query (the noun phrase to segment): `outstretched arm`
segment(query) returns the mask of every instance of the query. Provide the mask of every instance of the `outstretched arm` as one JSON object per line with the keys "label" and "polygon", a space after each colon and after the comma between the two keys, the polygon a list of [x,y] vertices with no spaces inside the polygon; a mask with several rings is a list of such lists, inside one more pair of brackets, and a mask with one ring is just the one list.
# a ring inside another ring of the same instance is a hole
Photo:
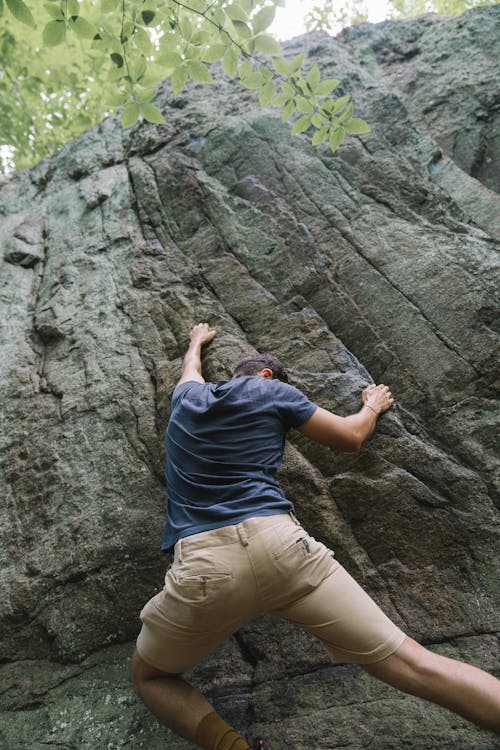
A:
{"label": "outstretched arm", "polygon": [[217,332],[206,323],[199,323],[190,331],[190,343],[183,360],[183,365],[181,375],[176,387],[182,383],[188,381],[194,381],[204,383],[205,381],[201,373],[201,352],[202,346],[212,340]]}
{"label": "outstretched arm", "polygon": [[377,385],[371,384],[362,393],[362,399],[363,405],[360,411],[348,417],[341,417],[319,407],[309,420],[298,428],[303,434],[315,441],[346,452],[354,452],[358,450],[367,438],[371,436],[375,428],[378,416],[390,408],[394,402],[390,389],[384,385]]}

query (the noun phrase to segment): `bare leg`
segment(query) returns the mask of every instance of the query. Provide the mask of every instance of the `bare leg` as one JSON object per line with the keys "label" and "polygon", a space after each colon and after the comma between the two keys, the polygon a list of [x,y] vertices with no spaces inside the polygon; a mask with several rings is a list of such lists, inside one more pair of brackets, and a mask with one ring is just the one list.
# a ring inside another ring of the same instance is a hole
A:
{"label": "bare leg", "polygon": [[195,743],[195,736],[197,728],[203,718],[214,710],[210,703],[205,699],[202,693],[188,683],[179,676],[170,675],[147,664],[135,650],[132,661],[132,681],[137,694],[161,722],[191,742]]}
{"label": "bare leg", "polygon": [[445,707],[484,728],[500,734],[500,681],[490,674],[468,664],[432,653],[408,637],[396,652],[380,662],[363,666],[368,673],[405,692],[425,699]]}

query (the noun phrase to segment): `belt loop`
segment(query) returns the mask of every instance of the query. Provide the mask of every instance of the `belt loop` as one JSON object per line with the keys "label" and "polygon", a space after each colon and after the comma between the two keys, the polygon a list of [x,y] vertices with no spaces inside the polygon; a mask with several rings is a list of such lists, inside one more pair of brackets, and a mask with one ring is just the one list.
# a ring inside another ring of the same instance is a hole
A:
{"label": "belt loop", "polygon": [[292,511],[291,512],[290,510],[289,515],[292,520],[296,525],[301,526],[300,522]]}
{"label": "belt loop", "polygon": [[247,535],[245,529],[242,524],[238,524],[236,527],[240,541],[243,546],[248,546],[248,543],[249,544]]}
{"label": "belt loop", "polygon": [[179,539],[178,542],[178,561],[181,562],[182,562],[182,539]]}

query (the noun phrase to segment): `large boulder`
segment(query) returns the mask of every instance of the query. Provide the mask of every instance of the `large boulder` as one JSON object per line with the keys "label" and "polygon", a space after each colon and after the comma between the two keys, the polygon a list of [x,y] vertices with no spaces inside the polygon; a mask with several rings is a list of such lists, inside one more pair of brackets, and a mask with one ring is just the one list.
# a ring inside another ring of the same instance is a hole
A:
{"label": "large boulder", "polygon": [[[275,352],[288,366],[294,383],[318,404],[344,415],[358,409],[360,389],[371,381],[390,383],[398,405],[381,419],[375,435],[358,454],[339,454],[291,433],[280,478],[301,519],[338,557],[403,629],[433,649],[499,671],[498,479],[495,460],[495,306],[499,201],[498,29],[499,6],[479,9],[458,18],[435,17],[355,27],[335,38],[315,33],[288,43],[288,55],[302,51],[328,75],[340,77],[374,132],[345,143],[334,155],[291,135],[274,111],[259,111],[252,96],[221,76],[211,90],[194,84],[175,98],[166,86],[157,98],[168,124],[123,131],[112,117],[34,168],[2,181],[0,188],[0,364],[3,521],[0,530],[1,703],[0,746],[6,750],[35,750],[52,744],[62,748],[186,748],[190,746],[158,726],[132,695],[127,673],[141,606],[161,585],[165,561],[158,548],[164,517],[164,429],[190,326],[205,319],[219,330],[204,359],[207,379],[227,378],[239,357],[256,350]],[[270,747],[428,750],[432,747],[494,750],[495,739],[450,714],[377,684],[354,666],[332,667],[320,646],[289,626],[266,618],[250,623],[194,671],[193,678],[242,732],[267,736]]]}

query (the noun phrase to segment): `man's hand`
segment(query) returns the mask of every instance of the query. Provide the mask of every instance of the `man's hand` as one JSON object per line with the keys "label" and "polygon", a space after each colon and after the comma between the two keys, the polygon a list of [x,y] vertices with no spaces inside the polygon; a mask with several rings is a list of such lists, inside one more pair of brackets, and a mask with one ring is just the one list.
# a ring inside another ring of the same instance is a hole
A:
{"label": "man's hand", "polygon": [[207,343],[211,341],[216,335],[216,330],[210,328],[209,324],[205,323],[199,323],[191,329],[190,336],[191,342],[200,344],[202,346]]}
{"label": "man's hand", "polygon": [[394,399],[388,386],[381,384],[379,385],[371,384],[362,391],[362,403],[380,414],[388,410],[394,403]]}
{"label": "man's hand", "polygon": [[300,432],[319,443],[347,452],[353,452],[358,450],[366,439],[370,437],[375,428],[378,415],[388,410],[394,402],[391,391],[387,386],[371,384],[362,391],[362,398],[363,406],[358,413],[345,417],[341,417],[324,409],[319,406],[309,420],[298,428]]}
{"label": "man's hand", "polygon": [[201,383],[205,383],[201,370],[201,353],[202,347],[213,339],[216,335],[216,331],[210,328],[209,324],[205,323],[198,323],[190,332],[190,344],[183,360],[183,364],[181,376],[176,387],[182,383],[189,381],[193,381]]}

